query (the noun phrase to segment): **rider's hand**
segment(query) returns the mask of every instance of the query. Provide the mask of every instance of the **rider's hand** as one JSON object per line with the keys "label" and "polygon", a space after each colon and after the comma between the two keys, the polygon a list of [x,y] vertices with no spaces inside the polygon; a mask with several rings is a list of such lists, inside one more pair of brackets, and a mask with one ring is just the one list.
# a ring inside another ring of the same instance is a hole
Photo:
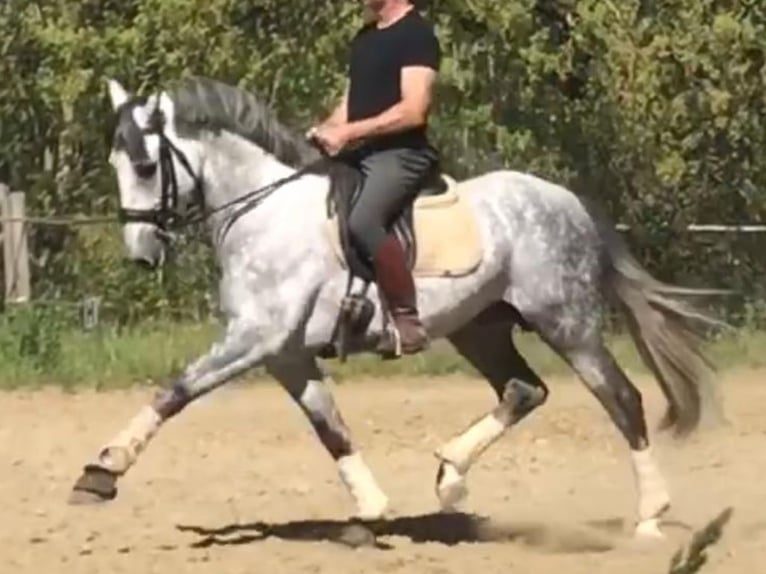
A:
{"label": "rider's hand", "polygon": [[350,142],[350,131],[347,124],[324,124],[319,126],[313,127],[307,132],[307,137],[315,141],[331,156],[335,155],[345,147]]}

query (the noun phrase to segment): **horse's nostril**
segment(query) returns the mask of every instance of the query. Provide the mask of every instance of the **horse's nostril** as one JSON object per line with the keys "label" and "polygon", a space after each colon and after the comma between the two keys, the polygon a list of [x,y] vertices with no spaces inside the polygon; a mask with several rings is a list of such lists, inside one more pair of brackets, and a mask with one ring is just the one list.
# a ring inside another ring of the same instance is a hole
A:
{"label": "horse's nostril", "polygon": [[177,239],[177,235],[175,234],[159,228],[155,229],[155,236],[165,247],[170,246],[176,243]]}
{"label": "horse's nostril", "polygon": [[148,179],[154,176],[156,172],[157,168],[157,162],[146,161],[144,162],[140,162],[134,163],[134,168],[139,177],[144,179]]}

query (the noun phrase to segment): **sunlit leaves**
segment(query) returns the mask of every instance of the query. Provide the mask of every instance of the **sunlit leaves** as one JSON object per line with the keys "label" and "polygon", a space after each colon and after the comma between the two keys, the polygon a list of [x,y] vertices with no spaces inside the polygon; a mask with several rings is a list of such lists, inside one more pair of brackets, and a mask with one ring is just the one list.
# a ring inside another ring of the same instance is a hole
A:
{"label": "sunlit leaves", "polygon": [[[668,279],[693,275],[724,276],[743,285],[764,274],[762,250],[751,249],[739,254],[736,276],[729,274],[730,244],[714,248],[706,269],[699,269],[699,245],[677,236],[671,250],[661,229],[685,222],[766,221],[766,4],[758,2],[591,0],[431,0],[428,12],[441,38],[444,57],[432,134],[442,152],[445,169],[461,177],[499,166],[533,172],[599,198],[619,220],[655,233],[641,238],[641,258]],[[0,179],[29,192],[30,208],[38,212],[89,212],[114,209],[116,195],[106,162],[111,116],[103,79],[115,76],[134,91],[146,92],[188,74],[206,74],[250,89],[267,99],[285,121],[301,129],[333,107],[343,86],[349,41],[362,22],[359,1],[267,0],[3,0],[0,11]],[[203,298],[209,269],[198,264],[163,278],[161,288],[119,265],[119,242],[86,238],[79,232],[36,230],[34,240],[41,267],[35,270],[36,290],[80,296],[83,288],[146,302],[145,311],[168,305],[167,292],[179,305]]]}

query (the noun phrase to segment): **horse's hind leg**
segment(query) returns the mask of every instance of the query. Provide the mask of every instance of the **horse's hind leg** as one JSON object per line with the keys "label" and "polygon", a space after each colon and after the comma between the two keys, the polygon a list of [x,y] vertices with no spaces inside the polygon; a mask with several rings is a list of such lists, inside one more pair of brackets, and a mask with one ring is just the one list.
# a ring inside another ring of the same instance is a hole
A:
{"label": "horse's hind leg", "polygon": [[300,407],[307,417],[321,442],[336,463],[341,479],[354,500],[357,508],[356,517],[365,520],[374,520],[382,517],[386,509],[388,501],[360,454],[353,446],[349,431],[336,405],[332,394],[324,381],[324,375],[313,357],[308,356],[286,361],[270,361],[267,365],[268,372],[278,380]]}
{"label": "horse's hind leg", "polygon": [[465,477],[470,467],[489,446],[502,436],[507,429],[518,422],[546,400],[548,391],[544,383],[532,370],[516,349],[511,336],[512,323],[486,325],[479,318],[449,337],[456,350],[486,378],[498,396],[498,405],[440,448],[436,454],[441,460],[436,481],[436,491],[443,510],[451,510],[466,496]]}
{"label": "horse's hind leg", "polygon": [[656,464],[650,449],[641,394],[620,368],[596,331],[588,329],[580,342],[570,335],[565,338],[558,337],[555,332],[550,336],[542,335],[549,343],[574,369],[603,406],[628,443],[631,450],[634,474],[639,494],[637,535],[661,537],[658,526],[659,518],[670,508],[670,499],[665,482]]}

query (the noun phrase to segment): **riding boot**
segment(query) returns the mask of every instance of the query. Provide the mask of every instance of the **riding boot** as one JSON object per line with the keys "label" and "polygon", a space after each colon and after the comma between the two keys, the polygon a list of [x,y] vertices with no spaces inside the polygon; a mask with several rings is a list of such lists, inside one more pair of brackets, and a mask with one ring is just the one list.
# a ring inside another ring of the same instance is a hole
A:
{"label": "riding boot", "polygon": [[406,254],[394,235],[388,235],[375,254],[374,263],[377,286],[385,298],[395,329],[392,337],[383,337],[377,351],[387,358],[395,358],[402,354],[414,354],[426,349],[429,345],[429,337],[418,315],[414,281],[406,261]]}

